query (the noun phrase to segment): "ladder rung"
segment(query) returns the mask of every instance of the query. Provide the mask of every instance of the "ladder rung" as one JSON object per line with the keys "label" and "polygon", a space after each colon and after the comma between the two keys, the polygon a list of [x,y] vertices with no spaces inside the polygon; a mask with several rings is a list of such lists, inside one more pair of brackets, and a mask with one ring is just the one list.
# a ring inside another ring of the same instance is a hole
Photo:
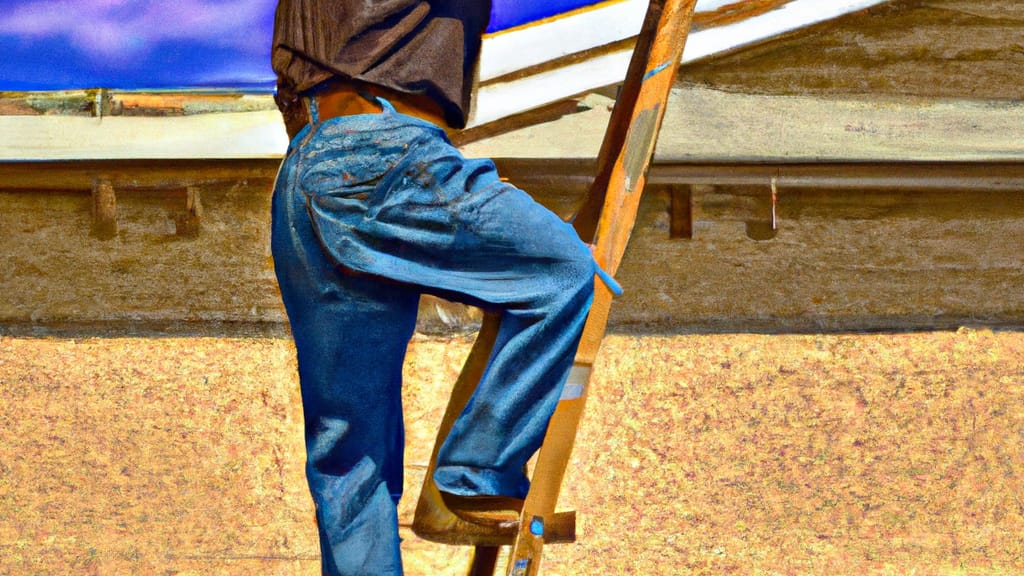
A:
{"label": "ladder rung", "polygon": [[[427,520],[415,523],[413,529],[416,535],[428,541],[451,545],[496,546],[510,545],[514,543],[518,530],[518,523],[499,528],[474,524],[449,516],[449,521],[433,522]],[[576,512],[572,511],[556,512],[553,518],[544,525],[544,543],[571,543],[576,541]]]}

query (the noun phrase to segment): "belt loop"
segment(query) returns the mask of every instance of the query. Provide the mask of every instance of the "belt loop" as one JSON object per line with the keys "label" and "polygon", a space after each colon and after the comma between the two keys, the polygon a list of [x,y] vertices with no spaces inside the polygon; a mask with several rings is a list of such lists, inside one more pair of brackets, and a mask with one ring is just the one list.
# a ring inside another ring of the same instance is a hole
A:
{"label": "belt loop", "polygon": [[386,112],[394,113],[396,110],[390,102],[384,98],[379,96],[375,98],[384,110]]}
{"label": "belt loop", "polygon": [[357,93],[362,97],[370,102],[374,102],[381,106],[383,112],[394,112],[396,111],[394,107],[389,101],[382,97],[374,94],[361,86],[357,88]]}
{"label": "belt loop", "polygon": [[308,113],[310,117],[310,123],[315,125],[319,123],[319,117],[317,103],[317,98],[314,96],[310,96],[306,98],[306,106]]}

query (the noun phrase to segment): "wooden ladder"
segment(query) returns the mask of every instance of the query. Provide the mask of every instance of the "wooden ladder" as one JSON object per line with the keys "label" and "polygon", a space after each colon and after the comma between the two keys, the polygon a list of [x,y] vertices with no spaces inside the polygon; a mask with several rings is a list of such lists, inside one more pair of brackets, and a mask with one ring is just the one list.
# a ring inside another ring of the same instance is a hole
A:
{"label": "wooden ladder", "polygon": [[[501,545],[512,545],[507,574],[511,576],[532,576],[538,574],[544,544],[575,541],[575,512],[554,511],[587,396],[590,374],[607,325],[612,296],[609,286],[596,281],[594,299],[570,375],[539,452],[519,524],[504,531],[463,521],[446,508],[432,479],[438,450],[478,384],[493,346],[499,322],[497,315],[486,315],[479,334],[456,383],[439,430],[414,517],[413,530],[420,537],[434,542],[474,546],[469,576],[494,575]],[[651,0],[625,79],[611,116],[599,156],[596,177],[572,224],[581,238],[594,245],[595,260],[612,276],[617,271],[632,231],[649,164],[690,25],[696,0]]]}

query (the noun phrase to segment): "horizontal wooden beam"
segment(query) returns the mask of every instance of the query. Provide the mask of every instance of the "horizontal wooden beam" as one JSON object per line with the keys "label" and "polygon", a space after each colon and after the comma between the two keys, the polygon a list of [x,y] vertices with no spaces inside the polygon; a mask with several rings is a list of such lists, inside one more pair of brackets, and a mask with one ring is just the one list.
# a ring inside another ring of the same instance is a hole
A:
{"label": "horizontal wooden beam", "polygon": [[0,162],[0,190],[46,191],[51,190],[91,190],[96,179],[102,178],[117,188],[179,189],[185,186],[231,180],[273,180],[281,163],[279,158],[261,159],[157,159],[64,160],[24,162]]}
{"label": "horizontal wooden beam", "polygon": [[[781,189],[819,189],[833,191],[875,189],[950,190],[972,190],[1024,192],[1024,160],[999,162],[820,162],[810,163],[788,162],[725,162],[713,163],[659,162],[651,167],[647,177],[648,185],[662,186],[703,184],[720,186],[771,185],[772,181]],[[583,159],[533,159],[505,158],[496,160],[499,170],[507,177],[529,191],[559,186],[573,190],[587,186],[595,168],[594,161]]]}
{"label": "horizontal wooden beam", "polygon": [[[774,180],[780,189],[811,188],[836,191],[870,189],[971,190],[1024,192],[1024,164],[1023,160],[1000,162],[879,162],[769,163],[765,162],[705,163],[661,162],[652,166],[647,179],[649,184],[657,186],[700,184],[724,186],[769,185]],[[179,189],[183,186],[241,179],[274,181],[281,159],[266,159],[176,160],[102,160],[35,162],[0,162],[0,190],[91,190],[97,178],[101,177],[116,187]],[[503,176],[531,193],[576,197],[585,191],[596,168],[595,161],[584,159],[550,159],[496,158],[495,162]]]}
{"label": "horizontal wooden beam", "polygon": [[751,163],[747,164],[735,163],[703,164],[667,163],[655,166],[649,178],[651,184],[673,184],[682,183],[720,185],[768,185],[774,182],[780,189],[811,188],[834,191],[853,191],[867,189],[962,190],[1024,192],[1024,162],[901,162],[845,163]]}

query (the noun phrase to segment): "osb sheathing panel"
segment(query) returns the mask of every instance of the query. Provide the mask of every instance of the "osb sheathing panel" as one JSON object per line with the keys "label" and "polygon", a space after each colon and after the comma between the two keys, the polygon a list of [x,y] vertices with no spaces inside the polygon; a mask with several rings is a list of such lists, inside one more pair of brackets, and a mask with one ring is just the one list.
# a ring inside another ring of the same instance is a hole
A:
{"label": "osb sheathing panel", "polygon": [[[660,331],[841,330],[952,327],[964,324],[1021,325],[1024,319],[1024,200],[1016,193],[925,192],[876,193],[780,190],[777,235],[770,241],[752,241],[734,212],[698,203],[693,240],[669,240],[669,193],[653,190],[646,196],[619,278],[626,292],[613,306],[612,328]],[[129,190],[117,192],[118,236],[106,241],[93,236],[89,193],[0,192],[0,324],[60,326],[69,323],[109,326],[119,323],[229,322],[282,327],[285,320],[269,254],[269,185],[240,182],[202,187],[199,194],[203,208],[197,236],[177,235],[174,221],[185,213],[185,195]],[[444,328],[431,306],[423,322]],[[738,200],[758,195],[757,189],[736,190]]]}
{"label": "osb sheathing panel", "polygon": [[1017,194],[914,193],[889,196],[846,192],[824,193],[780,193],[777,209],[778,231],[772,240],[757,242],[745,236],[746,222],[713,218],[697,206],[692,240],[669,240],[668,194],[651,195],[642,206],[635,233],[619,273],[626,293],[614,304],[613,317],[619,326],[645,331],[702,330],[790,330],[815,331],[927,328],[965,323],[1018,324],[1024,317],[1024,200]]}
{"label": "osb sheathing panel", "polygon": [[203,188],[200,193],[202,212],[198,236],[177,235],[176,219],[186,213],[186,195],[146,190],[116,189],[118,236],[106,241],[92,236],[91,198],[88,192],[48,192],[0,193],[0,230],[4,230],[0,257],[5,269],[0,274],[0,284],[8,296],[0,304],[0,320],[30,319],[34,321],[187,320],[278,321],[283,315],[269,255],[269,189],[265,183],[255,188],[243,182]]}
{"label": "osb sheathing panel", "polygon": [[[562,506],[580,511],[579,542],[546,548],[543,574],[567,576],[623,574],[792,574],[830,576],[838,574],[1015,574],[1024,572],[1024,333],[967,329],[954,332],[857,335],[780,335],[612,336],[605,341],[596,368],[593,389],[563,493]],[[303,479],[302,428],[293,347],[287,338],[115,338],[43,339],[0,337],[0,573],[16,575],[116,574],[313,576],[318,573],[318,551],[312,509]],[[465,570],[466,549],[422,543],[407,528],[422,471],[447,394],[470,344],[468,338],[414,338],[406,367],[407,489],[400,510],[406,571],[412,576],[459,575]]]}
{"label": "osb sheathing panel", "polygon": [[1018,0],[899,0],[813,28],[794,36],[682,68],[678,78],[729,92],[796,95],[900,95],[930,97],[993,99],[1019,99],[1024,97],[1024,85],[1019,81],[1024,70],[1024,50],[1020,49],[1024,30],[1024,9]]}

